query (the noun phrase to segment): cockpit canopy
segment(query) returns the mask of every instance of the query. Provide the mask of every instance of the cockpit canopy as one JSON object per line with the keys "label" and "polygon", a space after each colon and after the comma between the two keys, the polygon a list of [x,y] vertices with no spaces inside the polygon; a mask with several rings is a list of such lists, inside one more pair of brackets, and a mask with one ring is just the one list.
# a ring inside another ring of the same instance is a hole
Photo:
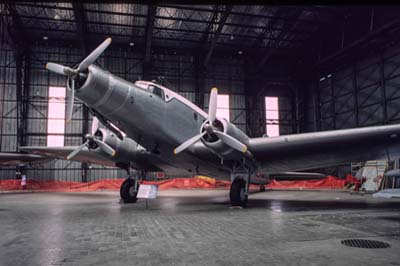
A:
{"label": "cockpit canopy", "polygon": [[138,87],[149,91],[156,95],[162,99],[165,100],[165,96],[168,100],[169,96],[169,95],[165,93],[163,88],[160,87],[162,86],[158,86],[155,84],[150,82],[144,81],[136,81],[135,84]]}

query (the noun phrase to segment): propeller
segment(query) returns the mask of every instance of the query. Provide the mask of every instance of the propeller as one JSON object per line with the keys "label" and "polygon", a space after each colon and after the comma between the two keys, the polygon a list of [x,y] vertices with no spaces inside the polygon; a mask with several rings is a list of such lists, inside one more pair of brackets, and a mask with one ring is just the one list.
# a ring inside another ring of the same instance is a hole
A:
{"label": "propeller", "polygon": [[81,75],[81,72],[86,70],[90,65],[94,63],[111,43],[111,38],[108,38],[101,44],[80,63],[77,68],[73,69],[72,68],[55,63],[46,63],[46,69],[57,74],[66,76],[68,77],[67,82],[67,87],[70,92],[67,101],[67,106],[66,119],[67,123],[71,121],[72,117],[74,101],[75,87],[75,82],[77,78]]}
{"label": "propeller", "polygon": [[241,142],[229,135],[221,131],[213,125],[214,121],[216,120],[217,104],[218,92],[217,88],[212,88],[210,95],[209,106],[208,117],[204,124],[204,131],[201,133],[187,140],[180,145],[174,149],[174,154],[178,154],[192,145],[198,141],[202,139],[205,134],[214,134],[224,143],[234,149],[239,151],[243,153],[247,153],[247,146]]}
{"label": "propeller", "polygon": [[174,150],[174,154],[177,154],[186,149],[190,146],[192,145],[201,139],[207,132],[205,131],[198,135],[196,135],[183,143]]}
{"label": "propeller", "polygon": [[115,156],[115,150],[110,146],[106,143],[101,140],[97,139],[95,135],[94,135],[97,130],[99,126],[99,122],[97,118],[98,117],[93,117],[91,129],[91,133],[85,135],[86,141],[82,144],[78,147],[78,148],[74,150],[67,156],[67,160],[69,160],[76,156],[78,154],[86,147],[90,148],[91,143],[95,143],[106,153],[111,156]]}

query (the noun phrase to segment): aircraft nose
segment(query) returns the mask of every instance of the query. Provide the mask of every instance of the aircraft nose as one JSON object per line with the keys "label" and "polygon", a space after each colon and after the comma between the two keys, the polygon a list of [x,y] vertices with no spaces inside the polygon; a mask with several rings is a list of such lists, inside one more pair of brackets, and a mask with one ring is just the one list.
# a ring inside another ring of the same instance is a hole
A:
{"label": "aircraft nose", "polygon": [[105,96],[110,94],[109,90],[110,88],[109,83],[110,74],[93,65],[90,65],[88,71],[87,77],[84,83],[78,88],[77,88],[75,96],[86,104],[91,107],[96,107],[101,101]]}

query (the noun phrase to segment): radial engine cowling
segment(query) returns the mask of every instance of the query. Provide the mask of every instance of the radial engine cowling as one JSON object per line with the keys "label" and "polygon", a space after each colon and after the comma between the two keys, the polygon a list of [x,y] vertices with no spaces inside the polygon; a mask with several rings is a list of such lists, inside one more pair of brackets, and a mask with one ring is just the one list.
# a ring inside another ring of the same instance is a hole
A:
{"label": "radial engine cowling", "polygon": [[[132,161],[137,157],[138,151],[137,146],[138,146],[136,142],[129,138],[125,137],[121,140],[117,135],[108,129],[100,128],[95,132],[94,136],[95,138],[104,142],[114,149],[115,154],[112,158],[112,160],[117,162],[121,161],[121,162],[129,160]],[[99,146],[93,142],[89,144],[90,149],[99,152],[103,152]]]}
{"label": "radial engine cowling", "polygon": [[[222,141],[216,134],[212,133],[206,133],[201,139],[204,145],[206,146],[214,152],[221,157],[225,159],[236,159],[242,157],[242,153],[232,148]],[[248,137],[238,128],[234,124],[230,123],[225,119],[221,118],[217,118],[213,123],[213,127],[219,131],[224,133],[234,138],[244,144],[248,146],[249,141]],[[206,121],[201,128],[200,133],[207,131],[207,127],[208,121]]]}

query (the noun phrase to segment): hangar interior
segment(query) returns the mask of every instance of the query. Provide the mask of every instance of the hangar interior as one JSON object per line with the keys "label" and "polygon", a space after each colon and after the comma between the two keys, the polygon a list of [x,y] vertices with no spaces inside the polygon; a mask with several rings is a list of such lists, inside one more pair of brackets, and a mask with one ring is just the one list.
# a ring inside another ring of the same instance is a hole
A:
{"label": "hangar interior", "polygon": [[[322,131],[353,128],[345,132],[368,132],[362,150],[353,134],[342,147],[343,136],[330,136],[341,158],[349,151],[371,151],[375,139],[383,142],[394,133],[394,144],[399,144],[400,118],[400,6],[268,5],[228,5],[224,4],[188,5],[158,2],[145,3],[13,2],[0,2],[0,155],[23,151],[22,146],[70,146],[83,144],[94,120],[88,107],[76,99],[71,123],[66,123],[66,77],[51,72],[44,67],[49,61],[73,68],[109,36],[113,42],[94,64],[129,81],[153,80],[182,95],[205,110],[213,110],[231,121],[250,137],[263,141],[284,140],[287,144],[301,133],[314,132],[303,153],[295,154],[289,149],[281,157],[296,157],[297,163],[315,165],[321,144],[314,139],[327,136]],[[16,167],[0,166],[0,265],[147,265],[363,265],[400,265],[400,199],[360,192],[356,193],[344,188],[348,178],[337,178],[339,172],[349,173],[350,166],[325,170],[324,180],[294,180],[306,184],[326,184],[326,189],[302,186],[289,191],[288,186],[260,188],[264,185],[250,183],[251,169],[247,168],[248,181],[231,176],[244,173],[232,168],[230,181],[204,177],[214,186],[161,189],[170,182],[196,183],[200,177],[152,181],[127,178],[125,170],[97,165],[57,159],[49,162],[34,164],[23,169],[32,186],[27,188],[26,179],[16,180]],[[236,152],[235,162],[247,166],[248,151],[256,152],[243,144],[247,151]],[[199,159],[188,152],[172,162],[190,164]],[[265,146],[263,155],[274,152],[264,163],[279,155],[278,145]],[[138,196],[145,185],[156,191],[154,198]],[[398,169],[386,176],[388,190],[400,174]],[[183,119],[179,122],[186,126],[203,121],[187,112],[190,124]],[[216,165],[215,172],[220,170],[220,160],[203,160],[203,166]],[[36,183],[55,185],[35,190]],[[159,125],[159,116],[154,115],[152,126]],[[213,95],[218,96],[218,107],[212,104]],[[114,186],[106,192],[101,182]],[[79,183],[74,189],[64,180]],[[12,184],[14,189],[3,189],[3,184]],[[328,171],[336,171],[336,176],[325,176]],[[159,140],[168,135],[160,129]],[[105,92],[117,90],[107,84]],[[388,125],[361,129],[356,128],[374,125]],[[266,138],[279,134],[285,137]],[[204,121],[199,130],[206,129]],[[58,184],[64,190],[55,190]],[[95,183],[95,190],[88,190]]]}
{"label": "hangar interior", "polygon": [[[400,118],[400,82],[399,7],[349,6],[295,6],[197,5],[162,4],[152,5],[128,3],[121,4],[28,2],[0,3],[1,27],[0,56],[0,152],[17,152],[19,146],[30,145],[47,146],[50,136],[62,139],[64,145],[80,145],[90,128],[92,118],[86,107],[79,103],[75,105],[73,120],[60,132],[49,132],[49,122],[60,120],[49,111],[49,100],[64,100],[50,95],[50,87],[65,87],[65,79],[44,69],[47,62],[57,62],[69,66],[75,65],[107,37],[112,37],[113,43],[95,64],[129,81],[154,80],[179,93],[207,111],[210,88],[217,87],[221,94],[229,95],[229,116],[231,121],[251,137],[259,137],[267,133],[266,125],[279,125],[279,135],[397,123]],[[91,181],[106,178],[124,178],[125,172],[119,169],[62,160],[56,160],[27,169],[27,177],[42,180]],[[271,118],[267,117],[265,97],[278,97],[278,110],[278,115]],[[0,180],[15,176],[15,167],[0,168]]]}

